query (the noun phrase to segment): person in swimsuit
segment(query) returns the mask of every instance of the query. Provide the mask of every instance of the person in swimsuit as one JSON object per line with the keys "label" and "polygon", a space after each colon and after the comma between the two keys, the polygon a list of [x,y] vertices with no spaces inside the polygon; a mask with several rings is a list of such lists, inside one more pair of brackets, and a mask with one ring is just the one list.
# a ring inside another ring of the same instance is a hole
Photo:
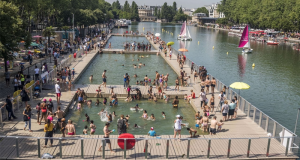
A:
{"label": "person in swimsuit", "polygon": [[75,126],[73,125],[71,120],[68,120],[68,124],[66,126],[67,131],[66,129],[67,132],[67,135],[75,135],[76,133]]}
{"label": "person in swimsuit", "polygon": [[102,72],[103,83],[99,86],[104,85],[105,89],[106,87],[106,81],[107,83],[106,77],[107,79],[106,74],[106,70],[104,70],[103,74]]}
{"label": "person in swimsuit", "polygon": [[204,113],[204,116],[202,120],[203,120],[203,128],[204,132],[208,132],[208,124],[209,120],[206,113]]}
{"label": "person in swimsuit", "polygon": [[107,98],[104,98],[103,103],[105,106],[107,102]]}
{"label": "person in swimsuit", "polygon": [[212,96],[214,94],[214,90],[216,83],[216,81],[214,77],[213,76],[211,83],[211,90]]}
{"label": "person in swimsuit", "polygon": [[98,151],[102,151],[102,146],[106,144],[108,144],[108,146],[111,152],[114,153],[115,153],[111,148],[111,143],[109,137],[110,134],[114,132],[114,130],[109,130],[108,128],[110,125],[111,124],[107,122],[105,125],[105,127],[103,128],[105,143],[104,141],[105,144],[102,143],[102,144],[98,150]]}
{"label": "person in swimsuit", "polygon": [[206,93],[209,94],[209,88],[211,84],[211,82],[209,78],[207,78],[205,82],[206,88]]}
{"label": "person in swimsuit", "polygon": [[175,100],[174,98],[172,105],[173,105],[173,108],[178,108],[179,103],[178,96],[175,96]]}
{"label": "person in swimsuit", "polygon": [[209,114],[210,108],[208,105],[209,104],[205,104],[203,108],[203,113],[206,113],[207,116],[211,115]]}
{"label": "person in swimsuit", "polygon": [[236,95],[235,97],[234,95],[234,98],[236,106],[234,113],[234,119],[236,119],[237,115],[238,106],[239,102]]}
{"label": "person in swimsuit", "polygon": [[159,78],[160,76],[158,72],[156,71],[155,84],[157,88],[159,84]]}
{"label": "person in swimsuit", "polygon": [[198,74],[196,70],[194,72],[194,83],[196,78],[197,76],[198,78]]}
{"label": "person in swimsuit", "polygon": [[112,121],[112,115],[110,114],[106,114],[107,119],[108,117],[108,122],[111,123]]}
{"label": "person in swimsuit", "polygon": [[167,119],[166,118],[165,112],[162,112],[162,115],[163,119]]}
{"label": "person in swimsuit", "polygon": [[163,80],[164,78],[165,87],[164,87],[167,92],[167,85],[168,87],[167,81],[168,83],[168,78],[169,74],[168,73],[164,76]]}
{"label": "person in swimsuit", "polygon": [[85,113],[86,120],[85,121],[89,123],[90,121],[90,119],[88,115],[86,114]]}
{"label": "person in swimsuit", "polygon": [[217,118],[215,115],[211,121],[210,130],[210,135],[215,135],[216,133],[216,129],[218,122],[216,119]]}
{"label": "person in swimsuit", "polygon": [[151,113],[150,120],[155,121],[155,118],[153,113],[152,115]]}
{"label": "person in swimsuit", "polygon": [[147,74],[144,78],[145,86],[148,86],[148,81],[149,77],[148,79]]}
{"label": "person in swimsuit", "polygon": [[94,121],[92,119],[91,122],[90,126],[91,130],[90,134],[93,135],[95,132],[96,126],[94,125]]}
{"label": "person in swimsuit", "polygon": [[178,76],[176,80],[175,79],[175,83],[176,87],[175,85],[175,92],[177,88],[179,92],[179,83]]}
{"label": "person in swimsuit", "polygon": [[222,130],[222,125],[224,124],[223,121],[224,120],[219,120],[221,121],[217,123],[218,127],[217,131],[218,129],[218,132]]}
{"label": "person in swimsuit", "polygon": [[197,120],[200,116],[200,111],[198,111],[195,115],[195,120]]}
{"label": "person in swimsuit", "polygon": [[83,135],[88,135],[88,126],[86,124],[83,130]]}
{"label": "person in swimsuit", "polygon": [[214,94],[212,94],[212,98],[211,96],[209,103],[210,103],[210,112],[214,112]]}
{"label": "person in swimsuit", "polygon": [[143,112],[143,116],[142,114],[141,118],[148,119],[148,115],[146,110],[144,110]]}

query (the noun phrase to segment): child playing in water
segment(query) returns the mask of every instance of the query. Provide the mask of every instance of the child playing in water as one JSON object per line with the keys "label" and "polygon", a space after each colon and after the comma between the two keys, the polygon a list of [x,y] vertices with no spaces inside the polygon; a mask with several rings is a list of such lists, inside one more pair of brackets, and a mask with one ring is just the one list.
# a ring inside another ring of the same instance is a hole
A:
{"label": "child playing in water", "polygon": [[150,120],[155,121],[155,118],[153,113],[152,115],[151,113]]}
{"label": "child playing in water", "polygon": [[105,106],[107,102],[107,98],[104,98],[103,103]]}
{"label": "child playing in water", "polygon": [[218,127],[218,129],[216,130],[221,131],[222,129],[222,125],[224,124],[223,121],[224,120],[219,120],[221,121],[217,123]]}
{"label": "child playing in water", "polygon": [[165,112],[162,112],[162,115],[163,119],[167,119],[166,118]]}
{"label": "child playing in water", "polygon": [[86,114],[85,113],[86,121],[87,122],[89,123],[90,121],[90,119],[88,115]]}
{"label": "child playing in water", "polygon": [[88,100],[87,103],[88,106],[91,106],[92,102],[92,100]]}
{"label": "child playing in water", "polygon": [[85,135],[88,135],[88,128],[86,124],[83,130],[83,134]]}
{"label": "child playing in water", "polygon": [[78,103],[77,105],[77,109],[81,109],[81,103]]}
{"label": "child playing in water", "polygon": [[99,105],[100,103],[99,99],[97,99],[95,105]]}
{"label": "child playing in water", "polygon": [[155,94],[154,93],[153,100],[155,102],[157,102],[157,98]]}
{"label": "child playing in water", "polygon": [[134,128],[142,128],[136,124],[135,123]]}
{"label": "child playing in water", "polygon": [[139,85],[139,81],[138,82],[137,80],[136,85]]}

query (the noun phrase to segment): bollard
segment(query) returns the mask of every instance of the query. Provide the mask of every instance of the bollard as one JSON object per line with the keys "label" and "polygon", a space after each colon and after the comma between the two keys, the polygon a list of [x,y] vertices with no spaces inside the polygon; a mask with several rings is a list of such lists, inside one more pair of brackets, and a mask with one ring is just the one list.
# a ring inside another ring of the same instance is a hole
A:
{"label": "bollard", "polygon": [[270,144],[271,138],[268,138],[268,142],[267,149],[266,157],[270,156],[269,155]]}
{"label": "bollard", "polygon": [[249,139],[248,144],[247,154],[247,158],[249,158],[250,150],[251,143],[251,139]]}
{"label": "bollard", "polygon": [[16,137],[16,152],[18,159],[19,157],[19,148],[18,137]]}
{"label": "bollard", "polygon": [[83,140],[85,139],[81,138],[81,158],[84,159],[84,141]]}
{"label": "bollard", "polygon": [[105,140],[106,139],[102,140],[102,155],[104,156],[102,156],[104,160],[105,158]]}
{"label": "bollard", "polygon": [[148,152],[147,148],[148,150],[148,140],[146,140],[145,147],[145,159],[147,159]]}
{"label": "bollard", "polygon": [[127,139],[124,139],[124,159],[126,159],[126,155],[127,145]]}
{"label": "bollard", "polygon": [[190,139],[188,139],[187,154],[187,158],[189,159],[190,146]]}
{"label": "bollard", "polygon": [[166,157],[168,160],[169,148],[169,140],[167,140],[167,144],[166,153]]}
{"label": "bollard", "polygon": [[211,139],[209,139],[208,143],[208,147],[207,158],[211,157],[210,156],[210,151],[211,143]]}
{"label": "bollard", "polygon": [[62,141],[61,143],[62,138],[59,138],[59,146],[60,154],[60,158],[62,158]]}
{"label": "bollard", "polygon": [[231,157],[230,156],[230,152],[231,144],[231,139],[229,139],[228,146],[227,158]]}
{"label": "bollard", "polygon": [[40,138],[37,139],[38,147],[38,158],[41,158],[40,153]]}

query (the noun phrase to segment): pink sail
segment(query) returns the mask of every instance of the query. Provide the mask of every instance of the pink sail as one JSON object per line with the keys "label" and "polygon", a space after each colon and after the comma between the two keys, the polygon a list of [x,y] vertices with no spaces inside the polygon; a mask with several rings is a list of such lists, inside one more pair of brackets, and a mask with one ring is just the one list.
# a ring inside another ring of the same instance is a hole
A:
{"label": "pink sail", "polygon": [[181,28],[180,35],[181,36],[186,36],[186,22],[184,22]]}
{"label": "pink sail", "polygon": [[247,45],[249,41],[248,30],[248,25],[247,25],[244,30],[241,37],[239,45],[239,48],[248,47],[245,45]]}

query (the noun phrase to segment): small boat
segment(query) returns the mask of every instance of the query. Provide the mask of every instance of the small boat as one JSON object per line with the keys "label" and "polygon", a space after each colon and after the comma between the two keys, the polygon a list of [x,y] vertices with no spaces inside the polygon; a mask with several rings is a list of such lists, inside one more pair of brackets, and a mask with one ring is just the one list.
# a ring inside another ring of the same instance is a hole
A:
{"label": "small boat", "polygon": [[264,42],[265,41],[264,38],[260,38],[256,39],[256,41]]}
{"label": "small boat", "polygon": [[229,32],[228,35],[235,35],[235,33],[233,32]]}
{"label": "small boat", "polygon": [[243,48],[243,51],[241,52],[246,53],[252,53],[253,49],[251,49],[250,45],[249,32],[248,25],[247,25],[244,30],[241,36],[240,42],[239,44],[239,48]]}
{"label": "small boat", "polygon": [[179,40],[186,41],[191,41],[192,39],[190,35],[189,31],[186,24],[186,21],[185,21],[182,26],[181,29],[181,31],[177,39]]}
{"label": "small boat", "polygon": [[267,45],[278,45],[279,43],[280,42],[271,41],[267,41]]}

